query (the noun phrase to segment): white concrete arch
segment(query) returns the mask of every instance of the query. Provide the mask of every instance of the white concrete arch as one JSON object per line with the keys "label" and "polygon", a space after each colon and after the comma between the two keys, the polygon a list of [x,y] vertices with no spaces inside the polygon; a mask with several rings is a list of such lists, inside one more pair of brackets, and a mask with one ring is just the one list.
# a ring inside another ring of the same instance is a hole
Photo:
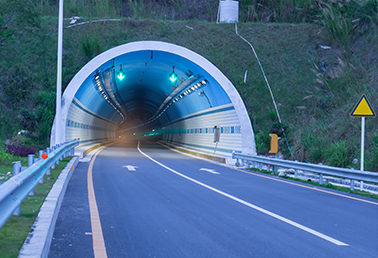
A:
{"label": "white concrete arch", "polygon": [[[115,47],[95,57],[82,68],[74,77],[71,81],[63,94],[62,101],[61,122],[62,125],[66,124],[68,113],[74,99],[75,95],[86,79],[96,71],[100,66],[121,55],[133,52],[146,50],[167,52],[184,58],[194,63],[204,70],[218,82],[227,94],[231,101],[235,109],[240,124],[242,135],[242,152],[245,153],[256,154],[256,149],[253,128],[243,101],[236,89],[230,81],[216,66],[200,55],[186,48],[176,45],[168,43],[155,41],[141,41],[139,42],[134,42]],[[60,139],[55,139],[55,123],[54,121],[51,137],[51,146],[70,139],[66,139],[66,127],[63,126],[60,131]]]}

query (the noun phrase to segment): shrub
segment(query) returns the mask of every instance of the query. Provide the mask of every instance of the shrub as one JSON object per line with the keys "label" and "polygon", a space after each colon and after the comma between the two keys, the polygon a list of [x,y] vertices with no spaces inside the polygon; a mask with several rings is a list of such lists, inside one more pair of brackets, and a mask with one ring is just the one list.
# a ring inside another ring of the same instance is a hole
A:
{"label": "shrub", "polygon": [[11,164],[12,160],[12,158],[13,158],[11,154],[6,153],[6,151],[4,150],[0,150],[0,166],[2,166]]}
{"label": "shrub", "polygon": [[26,157],[30,154],[35,154],[35,152],[36,152],[34,148],[29,146],[23,146],[7,145],[7,153],[11,154],[12,155],[22,157]]}
{"label": "shrub", "polygon": [[29,142],[29,140],[25,137],[18,135],[14,137],[13,137],[8,145],[6,145],[6,153],[16,156],[22,157],[26,157],[30,154],[34,154],[37,152],[36,151],[33,147],[27,146]]}
{"label": "shrub", "polygon": [[354,148],[353,150],[353,145],[344,140],[339,140],[341,141],[335,141],[327,151],[327,162],[328,160],[330,166],[340,167],[344,167],[345,168],[352,164],[353,155],[355,152]]}
{"label": "shrub", "polygon": [[353,27],[351,19],[346,12],[342,12],[341,8],[334,7],[333,5],[323,3],[323,7],[321,8],[322,14],[322,22],[324,26],[328,31],[333,38],[340,46],[349,47],[351,38],[350,37],[353,31]]}
{"label": "shrub", "polygon": [[365,162],[365,170],[369,171],[378,172],[378,132],[377,130],[373,136],[373,138],[372,145],[369,152],[368,150],[366,153]]}

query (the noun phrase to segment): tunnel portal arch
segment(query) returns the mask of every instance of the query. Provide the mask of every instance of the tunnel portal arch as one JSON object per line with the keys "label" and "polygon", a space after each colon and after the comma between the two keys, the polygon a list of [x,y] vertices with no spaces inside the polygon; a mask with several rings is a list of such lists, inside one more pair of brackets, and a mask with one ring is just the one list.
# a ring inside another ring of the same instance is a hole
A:
{"label": "tunnel portal arch", "polygon": [[[233,151],[251,154],[256,154],[256,149],[253,128],[243,101],[238,92],[229,80],[216,66],[200,55],[186,48],[165,42],[153,41],[140,41],[117,46],[97,56],[90,61],[76,74],[67,87],[62,98],[61,121],[62,126],[57,140],[55,136],[56,127],[54,122],[51,135],[51,145],[81,137],[81,143],[115,139],[119,134],[137,131],[146,136],[150,135],[157,136],[163,141],[207,152],[214,152],[216,147],[218,152],[229,153]],[[121,70],[124,74],[125,80],[122,81],[116,78]],[[174,82],[168,80],[170,74],[177,75],[178,79]],[[220,137],[217,143],[214,135],[218,132]]]}

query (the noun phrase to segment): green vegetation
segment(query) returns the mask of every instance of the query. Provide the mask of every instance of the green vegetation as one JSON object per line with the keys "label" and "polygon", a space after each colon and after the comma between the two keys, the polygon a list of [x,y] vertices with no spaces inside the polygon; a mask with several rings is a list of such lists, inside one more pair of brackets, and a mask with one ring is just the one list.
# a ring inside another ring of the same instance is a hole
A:
{"label": "green vegetation", "polygon": [[326,188],[354,194],[371,198],[378,199],[378,195],[376,194],[365,191],[358,190],[355,186],[354,191],[351,191],[349,186],[342,186],[334,185],[328,182],[324,184],[320,184],[317,182],[312,180],[310,181],[303,180],[299,178],[290,177],[286,174],[282,175],[281,176],[276,173],[272,173],[271,171],[264,170],[260,170],[256,168],[248,168],[248,170],[250,170],[261,173],[267,174],[278,177],[288,179],[294,181],[313,185]]}
{"label": "green vegetation", "polygon": [[[141,40],[157,40],[177,44],[193,50],[212,62],[231,80],[242,96],[254,127],[258,154],[269,154],[269,133],[278,133],[281,137],[279,144],[280,154],[287,158],[292,158],[282,132],[283,127],[295,159],[315,163],[321,162],[328,165],[359,168],[359,164],[353,164],[352,160],[359,157],[361,119],[348,117],[350,112],[362,94],[366,94],[377,113],[378,109],[378,6],[378,0],[300,0],[296,1],[278,0],[241,0],[238,29],[240,34],[254,45],[272,88],[282,120],[282,125],[278,121],[271,98],[258,65],[249,46],[236,35],[234,24],[215,24],[218,8],[218,1],[163,0],[159,1],[145,0],[98,0],[80,1],[66,0],[64,4],[65,17],[80,16],[90,23],[68,28],[69,20],[65,20],[63,63],[63,89],[80,69],[96,55],[118,45]],[[6,7],[0,10],[0,141],[10,139],[21,129],[28,130],[28,136],[36,146],[45,147],[48,143],[55,107],[57,28],[57,0],[30,1],[19,9],[12,7],[24,2],[15,0],[13,5],[4,0],[0,0]],[[378,142],[377,119],[366,119],[365,170],[378,171]],[[102,18],[121,18],[122,21],[90,22]],[[243,81],[246,69],[248,73],[247,82]],[[324,49],[320,46],[328,46],[332,49]],[[0,160],[3,152],[0,144]],[[9,23],[9,17],[15,22]]]}
{"label": "green vegetation", "polygon": [[60,173],[65,167],[67,165],[71,158],[66,158],[57,165],[55,169],[51,169],[51,175],[49,176],[45,175],[43,184],[38,184],[34,191],[34,196],[29,196],[21,203],[21,216],[12,216],[3,226],[0,230],[0,258],[18,257],[19,252],[34,222],[45,199]]}
{"label": "green vegetation", "polygon": [[6,153],[4,145],[5,144],[1,145],[0,143],[0,181],[4,181],[1,178],[1,173],[4,172],[6,173],[6,171],[3,171],[3,168],[6,167],[10,167],[10,170],[7,170],[13,172],[12,163],[16,161],[21,161],[22,164],[24,164],[24,166],[27,166],[28,158],[26,157],[20,157],[14,156],[10,154]]}

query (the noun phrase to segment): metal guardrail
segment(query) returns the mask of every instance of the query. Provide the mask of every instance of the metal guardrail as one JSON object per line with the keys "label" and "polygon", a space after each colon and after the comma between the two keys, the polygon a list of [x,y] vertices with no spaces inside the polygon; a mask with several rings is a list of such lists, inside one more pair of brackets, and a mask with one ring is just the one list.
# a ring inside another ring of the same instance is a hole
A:
{"label": "metal guardrail", "polygon": [[[0,186],[0,228],[2,227],[12,214],[19,215],[21,202],[30,194],[33,195],[35,186],[40,182],[43,183],[43,176],[50,173],[50,168],[54,168],[55,164],[59,164],[59,160],[61,160],[65,157],[74,155],[74,147],[79,146],[79,141],[76,139],[72,141],[57,145],[47,149],[48,156],[45,160],[41,158],[34,160],[34,155],[29,155],[29,168],[21,168],[21,165],[19,161],[14,163],[14,172],[13,177]],[[43,152],[40,150],[40,157]]]}
{"label": "metal guardrail", "polygon": [[240,164],[239,160],[241,160],[244,165],[250,166],[254,168],[258,167],[261,171],[264,164],[271,165],[273,166],[273,171],[277,171],[279,167],[280,168],[286,168],[295,170],[295,177],[297,177],[298,170],[310,172],[314,173],[319,174],[319,184],[323,184],[323,175],[335,176],[347,179],[350,179],[350,188],[353,192],[354,188],[354,180],[369,182],[378,183],[378,172],[361,171],[359,170],[340,168],[322,165],[310,164],[294,161],[283,160],[252,155],[247,155],[243,154],[233,153],[232,158],[238,160],[236,161]]}

